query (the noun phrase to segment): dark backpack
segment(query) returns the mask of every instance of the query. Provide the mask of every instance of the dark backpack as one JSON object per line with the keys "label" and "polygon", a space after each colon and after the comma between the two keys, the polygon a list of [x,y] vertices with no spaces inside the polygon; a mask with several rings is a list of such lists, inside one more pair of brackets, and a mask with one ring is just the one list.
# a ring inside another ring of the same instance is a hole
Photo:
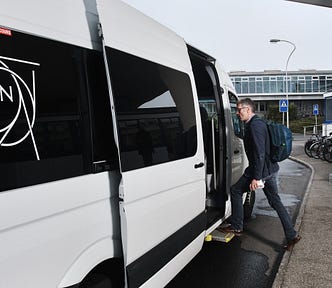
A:
{"label": "dark backpack", "polygon": [[292,134],[291,130],[284,125],[268,120],[264,120],[267,126],[270,137],[270,158],[272,162],[279,162],[284,160],[288,158],[291,153],[292,149]]}

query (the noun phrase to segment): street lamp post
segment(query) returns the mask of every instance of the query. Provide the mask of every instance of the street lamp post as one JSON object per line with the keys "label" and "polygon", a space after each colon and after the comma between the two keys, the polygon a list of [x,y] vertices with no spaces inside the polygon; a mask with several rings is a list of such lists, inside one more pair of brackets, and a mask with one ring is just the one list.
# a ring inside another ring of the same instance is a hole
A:
{"label": "street lamp post", "polygon": [[272,43],[285,42],[290,44],[294,47],[293,48],[287,59],[286,66],[285,75],[286,79],[285,84],[286,82],[286,96],[287,104],[286,119],[287,126],[289,129],[289,108],[290,104],[288,100],[288,64],[291,56],[294,52],[296,48],[296,45],[290,41],[281,39],[271,39],[270,42]]}

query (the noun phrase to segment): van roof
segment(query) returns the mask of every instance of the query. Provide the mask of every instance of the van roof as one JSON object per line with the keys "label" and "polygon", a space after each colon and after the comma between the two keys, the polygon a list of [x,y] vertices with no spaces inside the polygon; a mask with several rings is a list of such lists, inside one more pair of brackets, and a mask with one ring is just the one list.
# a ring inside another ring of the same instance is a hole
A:
{"label": "van roof", "polygon": [[100,48],[98,36],[98,15],[95,1],[83,0],[40,0],[24,1],[13,0],[9,1],[2,1],[0,13],[0,26],[25,32],[51,39],[55,39],[59,41],[73,44],[88,48]]}

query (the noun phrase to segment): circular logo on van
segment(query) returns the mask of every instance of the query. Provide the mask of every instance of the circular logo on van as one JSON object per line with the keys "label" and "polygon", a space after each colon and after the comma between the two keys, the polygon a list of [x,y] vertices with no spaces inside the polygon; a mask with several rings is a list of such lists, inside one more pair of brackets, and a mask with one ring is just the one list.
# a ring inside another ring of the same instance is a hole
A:
{"label": "circular logo on van", "polygon": [[[0,57],[0,146],[14,146],[20,143],[30,136],[32,137],[37,159],[39,158],[33,135],[33,128],[35,121],[36,110],[34,90],[34,72],[33,70],[26,72],[29,62],[4,57]],[[4,61],[8,62],[12,61],[19,62],[12,66],[19,67],[21,61],[23,62],[25,67],[24,74],[26,79],[25,80]],[[5,58],[5,60],[1,59],[1,58]]]}

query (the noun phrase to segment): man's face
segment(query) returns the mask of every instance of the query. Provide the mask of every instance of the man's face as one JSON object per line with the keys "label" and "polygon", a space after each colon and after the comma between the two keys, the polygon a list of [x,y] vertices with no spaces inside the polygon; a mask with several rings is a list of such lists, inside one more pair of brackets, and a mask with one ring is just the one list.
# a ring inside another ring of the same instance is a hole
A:
{"label": "man's face", "polygon": [[240,120],[243,121],[247,121],[250,117],[251,114],[250,107],[240,104],[238,104],[237,107],[237,113],[236,113]]}

